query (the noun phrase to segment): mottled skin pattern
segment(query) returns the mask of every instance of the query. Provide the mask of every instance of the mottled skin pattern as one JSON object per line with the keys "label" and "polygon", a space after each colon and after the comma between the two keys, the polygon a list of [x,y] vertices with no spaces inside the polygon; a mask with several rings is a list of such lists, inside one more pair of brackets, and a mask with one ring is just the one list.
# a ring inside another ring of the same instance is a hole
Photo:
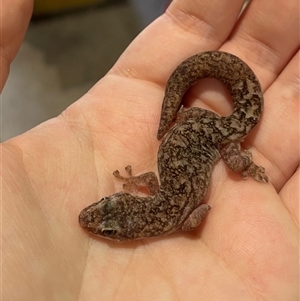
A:
{"label": "mottled skin pattern", "polygon": [[[151,172],[133,177],[130,165],[125,168],[129,176],[125,177],[121,176],[118,170],[114,172],[115,177],[125,182],[124,189],[128,192],[120,192],[104,198],[84,209],[79,216],[79,224],[88,231],[105,238],[120,242],[136,239],[166,235],[177,230],[191,230],[198,226],[210,208],[208,204],[201,204],[205,196],[210,180],[213,165],[221,156],[229,168],[240,173],[245,180],[249,175],[259,182],[268,182],[268,178],[264,172],[264,168],[253,163],[251,153],[247,151],[241,153],[240,141],[245,137],[258,122],[261,116],[263,108],[263,98],[259,82],[250,68],[242,61],[232,54],[216,51],[197,54],[189,58],[177,67],[171,76],[167,84],[166,92],[162,107],[161,118],[157,136],[159,140],[163,138],[158,153],[158,168],[160,184],[155,174]],[[203,78],[216,78],[223,82],[231,93],[234,105],[233,113],[227,117],[221,117],[214,113],[200,108],[180,109],[182,97],[192,84]],[[135,194],[142,185],[149,188],[149,196],[144,197]],[[170,129],[174,119],[176,124]]]}

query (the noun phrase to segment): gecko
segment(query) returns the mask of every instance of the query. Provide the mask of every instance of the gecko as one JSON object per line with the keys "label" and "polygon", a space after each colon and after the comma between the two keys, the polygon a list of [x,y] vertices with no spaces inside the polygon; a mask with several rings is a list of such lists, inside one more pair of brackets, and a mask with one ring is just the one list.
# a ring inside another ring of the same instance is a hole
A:
{"label": "gecko", "polygon": [[[79,224],[87,231],[98,236],[118,242],[123,242],[145,238],[164,236],[179,230],[188,231],[195,229],[201,222],[211,208],[208,204],[203,203],[209,185],[214,164],[221,158],[230,169],[241,174],[242,178],[246,179],[250,176],[257,181],[267,183],[268,178],[263,167],[255,164],[249,151],[241,149],[241,143],[259,121],[263,111],[263,93],[259,82],[256,76],[249,66],[235,55],[226,52],[216,51],[207,51],[191,56],[180,64],[171,75],[167,83],[161,111],[161,115],[156,139],[162,140],[158,150],[157,159],[159,179],[153,171],[133,176],[130,164],[125,169],[129,176],[122,176],[118,170],[114,171],[113,175],[118,179],[124,182],[124,191],[107,196],[83,209],[79,216]],[[214,78],[222,82],[232,95],[233,111],[231,115],[225,117],[204,109],[193,107],[188,109],[181,106],[183,96],[195,82],[205,78]],[[142,186],[148,187],[149,194],[143,197],[137,193]]]}

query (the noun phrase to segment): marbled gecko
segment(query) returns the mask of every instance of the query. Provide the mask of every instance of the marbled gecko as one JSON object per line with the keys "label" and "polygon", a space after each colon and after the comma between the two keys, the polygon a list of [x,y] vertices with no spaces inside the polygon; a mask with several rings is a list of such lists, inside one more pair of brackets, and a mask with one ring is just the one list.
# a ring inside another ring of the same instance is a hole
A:
{"label": "marbled gecko", "polygon": [[[79,216],[79,223],[86,230],[96,235],[119,242],[166,235],[178,230],[191,230],[198,226],[210,208],[209,204],[202,204],[210,182],[212,167],[221,156],[229,168],[241,174],[246,179],[248,175],[261,182],[268,182],[268,178],[265,173],[264,168],[255,164],[249,151],[241,152],[240,143],[259,121],[263,110],[263,96],[259,81],[253,72],[242,60],[231,54],[218,51],[209,51],[194,55],[183,62],[175,69],[168,81],[162,106],[161,117],[157,137],[162,140],[158,153],[158,165],[159,181],[155,173],[151,172],[136,176],[132,176],[131,166],[127,166],[128,177],[121,176],[118,170],[114,172],[114,176],[125,182],[124,187],[127,192],[119,192],[104,198],[84,209]],[[187,90],[197,81],[204,78],[215,78],[221,81],[231,93],[234,106],[233,113],[227,117],[221,117],[214,113],[200,108],[180,109],[182,97]],[[144,185],[149,188],[149,196],[141,196],[129,193]],[[176,125],[171,127],[174,120]]]}

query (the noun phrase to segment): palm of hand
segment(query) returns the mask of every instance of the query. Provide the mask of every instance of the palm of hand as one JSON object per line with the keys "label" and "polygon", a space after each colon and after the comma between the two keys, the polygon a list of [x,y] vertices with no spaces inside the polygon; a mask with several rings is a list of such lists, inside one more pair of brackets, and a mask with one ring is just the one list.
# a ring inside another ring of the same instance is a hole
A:
{"label": "palm of hand", "polygon": [[[277,74],[265,74],[257,67],[252,69],[262,72],[257,76],[263,79],[263,88],[272,82],[265,95],[265,110],[262,122],[247,138],[248,147],[256,147],[252,151],[256,161],[265,167],[273,184],[261,184],[251,179],[244,181],[226,169],[221,161],[215,168],[207,199],[212,208],[202,225],[195,231],[188,233],[177,233],[161,239],[141,240],[122,245],[99,239],[93,239],[79,228],[77,217],[82,208],[104,196],[116,192],[112,171],[131,164],[135,174],[155,170],[157,146],[156,133],[163,92],[163,88],[152,83],[158,83],[162,86],[175,65],[172,58],[165,58],[167,70],[161,65],[151,69],[148,64],[162,59],[165,54],[158,52],[150,59],[148,53],[151,49],[141,50],[138,45],[151,37],[160,23],[147,30],[127,51],[108,75],[104,78],[80,100],[68,108],[62,115],[39,126],[27,133],[5,143],[3,148],[4,168],[13,171],[4,186],[3,193],[12,193],[14,201],[4,203],[4,222],[12,221],[11,216],[18,218],[4,235],[8,250],[4,259],[10,269],[30,263],[25,272],[12,279],[11,286],[23,284],[15,294],[22,292],[23,296],[45,296],[42,286],[46,285],[50,295],[65,296],[64,301],[76,297],[80,300],[147,299],[182,300],[249,300],[268,297],[272,300],[283,300],[287,291],[296,296],[297,263],[297,231],[293,211],[296,207],[296,200],[289,199],[289,191],[296,188],[296,175],[292,175],[295,168],[296,150],[292,146],[296,133],[287,119],[278,121],[278,108],[284,95],[280,94],[282,82],[291,79],[297,67],[295,58],[290,62],[277,80],[273,81]],[[190,41],[190,47],[182,45],[179,62],[187,56],[184,49],[190,48],[194,53],[202,50]],[[292,103],[289,99],[286,118],[297,119]],[[206,94],[201,84],[192,89],[205,100]],[[292,138],[282,145],[278,132]],[[233,53],[236,49],[226,42],[222,49]],[[133,54],[143,57],[136,62]],[[12,181],[15,191],[7,188]],[[289,155],[282,156],[283,148]],[[14,261],[9,257],[15,252]],[[15,244],[22,246],[22,252]],[[174,4],[173,13],[178,9]],[[187,96],[193,101],[191,93]],[[207,107],[214,105],[209,101]]]}

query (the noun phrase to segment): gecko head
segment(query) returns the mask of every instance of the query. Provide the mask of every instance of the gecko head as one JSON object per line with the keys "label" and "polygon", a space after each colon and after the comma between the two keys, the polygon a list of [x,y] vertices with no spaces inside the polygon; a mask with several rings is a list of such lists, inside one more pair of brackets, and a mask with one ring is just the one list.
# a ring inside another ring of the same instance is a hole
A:
{"label": "gecko head", "polygon": [[79,223],[86,231],[90,232],[95,235],[118,242],[124,242],[133,239],[128,230],[130,228],[129,224],[130,218],[128,218],[127,209],[128,205],[126,202],[131,195],[126,193],[118,193],[108,197],[104,197],[99,201],[89,206],[82,210],[79,216]]}

